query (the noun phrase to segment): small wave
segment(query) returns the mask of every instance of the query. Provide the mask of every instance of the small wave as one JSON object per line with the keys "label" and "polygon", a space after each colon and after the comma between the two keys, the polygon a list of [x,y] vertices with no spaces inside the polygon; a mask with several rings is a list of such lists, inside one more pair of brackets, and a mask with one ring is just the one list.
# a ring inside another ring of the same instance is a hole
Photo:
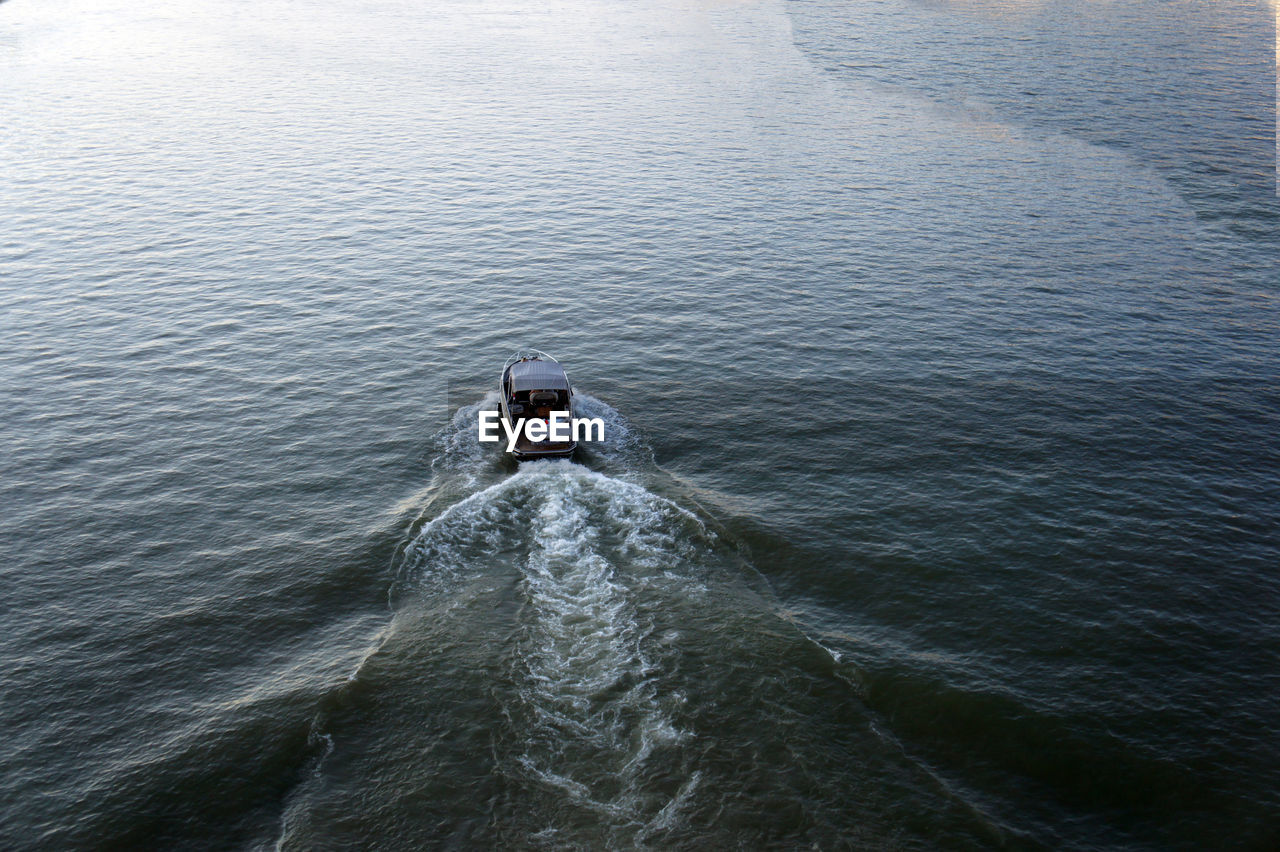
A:
{"label": "small wave", "polygon": [[460,477],[463,487],[471,487],[477,483],[483,470],[493,464],[497,457],[492,451],[493,447],[481,443],[478,439],[477,427],[479,414],[484,411],[498,410],[499,404],[499,393],[490,390],[482,399],[455,411],[448,426],[436,437],[437,452],[433,465],[437,470]]}
{"label": "small wave", "polygon": [[626,475],[636,468],[653,463],[652,452],[644,443],[625,417],[610,405],[592,396],[575,391],[574,402],[575,416],[601,419],[605,425],[603,441],[582,443],[579,452],[589,461],[598,460],[609,466],[616,467],[621,475]]}

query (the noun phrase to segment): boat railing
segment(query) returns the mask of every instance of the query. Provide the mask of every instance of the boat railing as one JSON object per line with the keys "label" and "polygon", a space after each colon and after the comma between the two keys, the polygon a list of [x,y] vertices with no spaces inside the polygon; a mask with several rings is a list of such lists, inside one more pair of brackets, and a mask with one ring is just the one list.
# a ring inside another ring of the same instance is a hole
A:
{"label": "boat railing", "polygon": [[557,364],[560,364],[555,358],[539,350],[530,348],[527,348],[518,350],[512,355],[507,360],[504,364],[504,374],[512,365],[521,361],[532,360],[542,360]]}

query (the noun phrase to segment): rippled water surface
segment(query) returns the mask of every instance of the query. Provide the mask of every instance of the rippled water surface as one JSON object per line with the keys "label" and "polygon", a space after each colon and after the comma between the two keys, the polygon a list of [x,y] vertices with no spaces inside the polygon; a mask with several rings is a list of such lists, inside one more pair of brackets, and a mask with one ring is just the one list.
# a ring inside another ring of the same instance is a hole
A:
{"label": "rippled water surface", "polygon": [[[605,0],[207,4],[13,0],[0,6],[0,439],[4,697],[0,704],[0,845],[10,848],[1202,848],[1280,844],[1280,301],[1280,206],[1275,195],[1275,7],[1262,2],[802,0]],[[507,353],[525,344],[551,351],[569,368],[580,414],[604,418],[607,438],[568,461],[515,464],[474,436]]]}

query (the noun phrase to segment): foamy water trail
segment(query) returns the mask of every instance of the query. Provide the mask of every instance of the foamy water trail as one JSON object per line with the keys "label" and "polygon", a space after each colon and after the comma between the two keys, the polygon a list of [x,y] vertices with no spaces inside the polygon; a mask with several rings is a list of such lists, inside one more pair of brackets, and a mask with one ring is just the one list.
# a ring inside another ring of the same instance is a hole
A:
{"label": "foamy water trail", "polygon": [[635,472],[636,467],[652,463],[652,452],[642,440],[623,415],[607,403],[589,395],[575,392],[574,401],[575,416],[601,419],[605,425],[604,441],[584,443],[581,448],[584,457],[596,462],[600,462],[610,467],[611,471],[625,477]]}
{"label": "foamy water trail", "polygon": [[[496,735],[497,768],[514,787],[543,801],[544,823],[534,833],[539,842],[555,845],[573,841],[576,826],[591,825],[594,838],[604,826],[611,845],[642,842],[648,833],[678,825],[682,807],[700,784],[696,771],[683,779],[655,778],[649,760],[658,753],[667,767],[689,736],[672,718],[685,696],[660,686],[673,652],[673,631],[656,635],[651,611],[655,599],[695,600],[706,591],[693,569],[714,546],[714,537],[693,513],[631,481],[646,450],[619,413],[595,398],[580,394],[574,398],[578,415],[604,419],[606,440],[591,446],[593,462],[620,470],[614,477],[565,460],[530,463],[455,502],[422,526],[405,549],[394,600],[419,602],[437,618],[468,605],[476,576],[514,571],[519,614],[504,666],[511,689],[504,697],[505,730]],[[474,489],[502,458],[475,439],[476,414],[497,402],[494,394],[459,410],[443,437],[436,472]],[[510,840],[530,840],[525,830]]]}
{"label": "foamy water trail", "polygon": [[[536,510],[532,547],[523,567],[528,614],[514,660],[522,685],[519,693],[527,747],[515,758],[519,773],[548,789],[561,791],[576,805],[637,831],[672,807],[671,799],[655,801],[643,787],[645,763],[655,749],[677,747],[686,737],[663,706],[680,700],[679,695],[658,699],[656,680],[662,669],[661,646],[650,642],[653,626],[638,612],[631,586],[637,579],[623,572],[641,564],[656,570],[675,555],[663,522],[674,507],[637,488],[596,475],[586,477],[571,469],[538,471],[544,498]],[[604,517],[629,528],[619,547],[602,548],[600,522]]]}
{"label": "foamy water trail", "polygon": [[452,416],[449,424],[437,437],[435,443],[437,452],[433,461],[433,467],[440,473],[451,474],[460,479],[463,487],[474,486],[485,468],[493,465],[500,457],[492,451],[493,447],[480,443],[477,436],[478,417],[481,412],[497,410],[499,406],[499,393],[490,390],[480,401],[459,408]]}

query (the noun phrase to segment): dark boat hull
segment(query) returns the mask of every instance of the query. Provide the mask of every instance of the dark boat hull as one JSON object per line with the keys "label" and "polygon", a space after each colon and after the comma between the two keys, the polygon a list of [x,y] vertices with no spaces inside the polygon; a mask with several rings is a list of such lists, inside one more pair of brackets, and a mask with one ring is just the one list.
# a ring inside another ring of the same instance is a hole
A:
{"label": "dark boat hull", "polygon": [[[572,388],[563,369],[556,360],[534,349],[524,353],[518,353],[507,361],[500,382],[500,415],[505,425],[504,433],[508,434],[525,418],[531,417],[549,423],[552,414],[564,412],[572,416]],[[519,461],[543,459],[570,458],[577,449],[577,442],[572,440],[563,442],[533,441],[521,433],[510,452]]]}

